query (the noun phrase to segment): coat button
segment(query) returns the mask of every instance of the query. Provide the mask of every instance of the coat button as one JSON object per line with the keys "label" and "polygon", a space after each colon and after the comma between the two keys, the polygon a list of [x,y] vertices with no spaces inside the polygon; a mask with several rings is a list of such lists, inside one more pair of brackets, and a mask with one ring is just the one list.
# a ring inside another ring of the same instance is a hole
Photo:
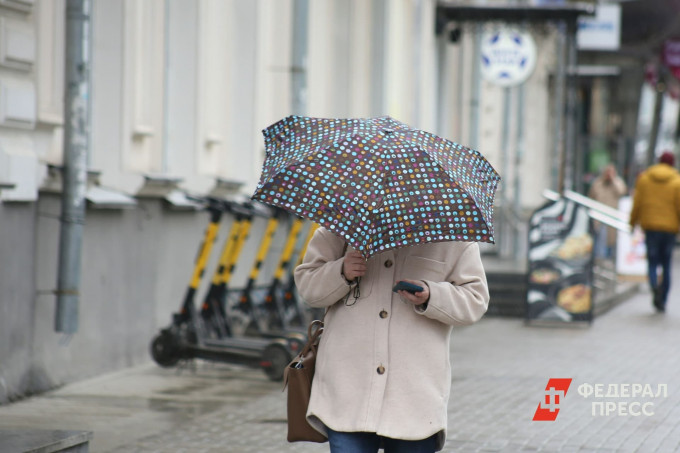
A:
{"label": "coat button", "polygon": [[381,365],[377,368],[377,372],[379,375],[383,375],[385,372],[385,367]]}
{"label": "coat button", "polygon": [[384,310],[382,310],[379,314],[380,318],[387,318],[388,314],[388,312]]}
{"label": "coat button", "polygon": [[393,263],[392,260],[388,260],[386,261],[385,261],[384,265],[387,269],[388,268],[392,267]]}

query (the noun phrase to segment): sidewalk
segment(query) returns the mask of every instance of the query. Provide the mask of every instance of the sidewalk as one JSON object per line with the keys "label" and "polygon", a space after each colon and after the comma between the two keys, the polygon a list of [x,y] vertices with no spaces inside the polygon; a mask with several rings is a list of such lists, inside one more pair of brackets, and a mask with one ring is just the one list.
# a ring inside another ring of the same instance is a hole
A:
{"label": "sidewalk", "polygon": [[[590,327],[572,328],[527,327],[518,319],[488,318],[473,326],[456,329],[452,339],[452,391],[449,407],[449,436],[444,452],[502,451],[591,452],[680,452],[680,362],[675,348],[680,342],[680,252],[675,255],[673,287],[666,315],[653,313],[650,294],[646,288],[597,319]],[[26,428],[94,431],[90,452],[229,452],[238,453],[281,452],[328,452],[327,445],[286,443],[285,396],[279,383],[269,382],[261,371],[201,362],[192,370],[166,370],[150,364],[80,382],[0,408],[0,429]],[[573,378],[555,422],[535,422],[531,420],[550,378]],[[658,384],[667,384],[667,396],[657,395]],[[578,388],[603,391],[582,397]],[[626,398],[615,397],[613,391],[630,394]]]}

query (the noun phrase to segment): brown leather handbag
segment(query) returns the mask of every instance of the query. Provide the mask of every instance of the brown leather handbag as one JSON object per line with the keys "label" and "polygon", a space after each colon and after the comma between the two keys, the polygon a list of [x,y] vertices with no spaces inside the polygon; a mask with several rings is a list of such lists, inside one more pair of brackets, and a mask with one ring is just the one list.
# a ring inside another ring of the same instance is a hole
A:
{"label": "brown leather handbag", "polygon": [[284,372],[284,389],[288,386],[287,401],[287,420],[288,428],[287,441],[292,442],[304,441],[322,443],[327,441],[327,437],[315,430],[306,420],[306,415],[310,399],[312,382],[314,374],[318,346],[324,325],[322,320],[315,320],[310,323],[308,330],[308,341],[301,353],[290,362]]}

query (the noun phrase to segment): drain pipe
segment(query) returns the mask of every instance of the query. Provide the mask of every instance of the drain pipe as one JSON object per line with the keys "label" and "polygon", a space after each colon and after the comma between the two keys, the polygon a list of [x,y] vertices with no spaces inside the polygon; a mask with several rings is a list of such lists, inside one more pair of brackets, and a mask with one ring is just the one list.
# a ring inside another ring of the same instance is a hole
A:
{"label": "drain pipe", "polygon": [[307,112],[307,65],[308,40],[308,26],[309,4],[308,0],[294,0],[293,6],[294,10],[293,23],[292,67],[292,113],[296,115],[305,115]]}
{"label": "drain pipe", "polygon": [[474,27],[472,59],[473,57],[473,65],[471,75],[470,119],[469,142],[471,148],[476,150],[479,149],[479,120],[480,116],[481,78],[481,49],[482,35],[484,31],[483,25],[476,21]]}
{"label": "drain pipe", "polygon": [[67,0],[66,15],[65,73],[66,79],[65,91],[63,161],[60,233],[55,330],[69,335],[78,331],[78,314],[82,240],[85,217],[85,198],[87,179],[87,160],[89,144],[89,56],[90,34],[90,0]]}

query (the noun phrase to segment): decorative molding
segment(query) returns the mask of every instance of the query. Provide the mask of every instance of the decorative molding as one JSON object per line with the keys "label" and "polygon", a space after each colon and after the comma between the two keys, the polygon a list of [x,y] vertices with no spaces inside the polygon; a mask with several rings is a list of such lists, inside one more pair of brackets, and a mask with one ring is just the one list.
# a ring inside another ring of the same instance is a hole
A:
{"label": "decorative molding", "polygon": [[64,100],[65,40],[65,0],[41,1],[36,8],[37,36],[37,54],[35,71],[36,75],[38,96],[38,121],[45,124],[55,126],[63,125]]}
{"label": "decorative molding", "polygon": [[215,134],[207,134],[204,141],[204,146],[207,151],[212,151],[217,149],[221,149],[224,141],[223,137]]}
{"label": "decorative molding", "polygon": [[166,202],[165,204],[169,209],[174,210],[189,210],[194,211],[199,210],[203,208],[202,204],[195,201],[187,196],[187,194],[180,190],[174,190],[167,194],[164,198]]}
{"label": "decorative molding", "polygon": [[[229,137],[230,111],[229,106],[231,80],[230,59],[229,50],[235,37],[232,31],[237,20],[232,13],[232,8],[229,3],[218,0],[209,0],[198,3],[198,28],[199,40],[197,66],[196,135],[198,152],[197,161],[198,172],[203,175],[224,176],[228,168],[227,159],[226,141]],[[216,43],[225,43],[217,46]]]}
{"label": "decorative molding", "polygon": [[5,79],[0,79],[0,125],[25,129],[33,129],[36,121],[36,91],[33,83],[25,80]]}
{"label": "decorative molding", "polygon": [[88,203],[88,206],[94,209],[131,209],[136,207],[137,203],[136,199],[117,190],[98,186],[92,186],[87,189],[85,197]]}
{"label": "decorative molding", "polygon": [[182,178],[163,175],[145,175],[143,185],[135,195],[139,197],[155,197],[162,198],[167,196],[172,192],[177,190]]}
{"label": "decorative molding", "polygon": [[28,71],[31,69],[35,61],[35,54],[36,42],[34,30],[28,23],[10,19],[4,17],[0,17],[0,66]]}
{"label": "decorative molding", "polygon": [[126,170],[143,173],[155,171],[161,168],[162,148],[164,77],[164,27],[165,7],[163,2],[141,2],[134,0],[125,0],[123,4],[123,25],[124,39],[122,51],[123,65],[123,89],[125,96],[123,107],[123,161]]}
{"label": "decorative molding", "polygon": [[134,140],[141,140],[147,137],[153,137],[154,133],[153,127],[147,124],[136,124],[132,131],[132,136]]}
{"label": "decorative molding", "polygon": [[[61,193],[63,186],[63,180],[62,176],[63,172],[63,165],[53,164],[46,164],[47,169],[46,174],[42,182],[41,181],[40,191],[51,193]],[[94,186],[99,186],[100,184],[101,171],[99,170],[87,169],[87,184],[88,188]]]}
{"label": "decorative molding", "polygon": [[37,200],[38,192],[38,168],[39,164],[36,156],[19,154],[15,155],[5,155],[4,164],[7,165],[7,172],[11,181],[10,183],[15,185],[0,192],[0,199],[4,201],[29,202]]}
{"label": "decorative molding", "polygon": [[244,181],[230,179],[219,177],[215,178],[215,183],[214,187],[210,191],[208,195],[221,198],[226,198],[239,193],[245,184]]}
{"label": "decorative molding", "polygon": [[19,11],[24,12],[31,12],[35,2],[34,0],[0,0],[0,7],[5,7]]}

